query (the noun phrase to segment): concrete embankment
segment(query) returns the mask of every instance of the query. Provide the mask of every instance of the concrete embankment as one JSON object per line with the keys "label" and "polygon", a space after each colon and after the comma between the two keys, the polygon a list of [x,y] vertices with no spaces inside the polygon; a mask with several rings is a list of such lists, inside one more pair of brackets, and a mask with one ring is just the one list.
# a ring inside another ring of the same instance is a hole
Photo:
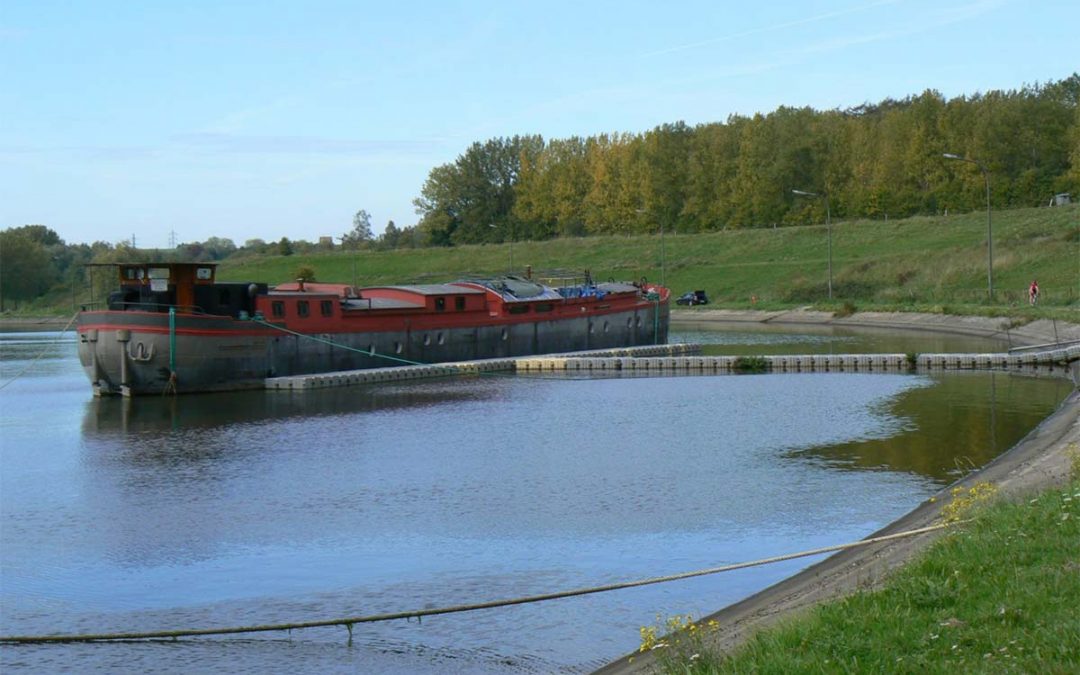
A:
{"label": "concrete embankment", "polygon": [[[710,647],[720,652],[738,647],[757,631],[818,604],[839,598],[858,590],[880,586],[889,573],[915,557],[941,535],[934,533],[843,551],[779,583],[700,620],[718,622],[717,629],[706,634]],[[981,469],[939,492],[936,496],[871,536],[880,536],[927,526],[939,520],[942,508],[948,503],[952,487],[969,487],[980,482],[994,483],[1003,495],[1013,498],[1065,484],[1070,476],[1071,454],[1080,443],[1080,391],[1074,391],[1050,417],[1002,456]],[[708,310],[680,313],[672,319],[677,322],[810,323],[836,325],[875,326],[990,336],[1004,335],[1013,346],[1050,344],[1080,339],[1080,326],[1043,320],[1015,327],[1008,320],[973,317],[864,313],[838,319],[824,313],[740,312]],[[596,672],[606,674],[651,672],[657,664],[652,652],[624,656]]]}
{"label": "concrete embankment", "polygon": [[1042,319],[1018,325],[1013,319],[1001,317],[958,316],[921,313],[878,312],[860,312],[840,317],[831,313],[805,310],[770,311],[707,309],[672,310],[671,323],[683,325],[698,323],[709,324],[817,325],[883,328],[968,335],[1001,339],[1010,347],[1080,341],[1080,325],[1054,320]]}

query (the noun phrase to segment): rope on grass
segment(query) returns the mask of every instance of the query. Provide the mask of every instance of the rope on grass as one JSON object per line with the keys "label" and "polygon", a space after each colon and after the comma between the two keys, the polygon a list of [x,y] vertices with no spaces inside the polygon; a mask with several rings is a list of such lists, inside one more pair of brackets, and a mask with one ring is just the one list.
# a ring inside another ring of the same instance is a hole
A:
{"label": "rope on grass", "polygon": [[35,357],[25,368],[2,384],[0,384],[0,390],[5,388],[20,377],[30,370],[42,357],[50,347],[54,345],[72,325],[80,314],[77,312],[72,317],[67,324],[54,339],[46,343]]}
{"label": "rope on grass", "polygon": [[30,636],[0,636],[0,644],[84,643],[88,642],[145,640],[278,631],[331,626],[345,626],[351,633],[353,624],[379,622],[489,609],[565,598],[644,586],[709,575],[875,544],[937,531],[958,524],[954,522],[935,525],[857,541],[762,559],[671,575],[516,598],[436,608],[333,619],[249,626],[139,632]]}

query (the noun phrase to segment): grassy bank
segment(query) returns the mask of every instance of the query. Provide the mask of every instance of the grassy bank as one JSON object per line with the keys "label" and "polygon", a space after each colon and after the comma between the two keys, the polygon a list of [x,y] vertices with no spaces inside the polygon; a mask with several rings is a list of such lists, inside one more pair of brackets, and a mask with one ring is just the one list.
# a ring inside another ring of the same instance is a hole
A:
{"label": "grassy bank", "polygon": [[[1080,466],[1070,484],[1019,503],[1002,502],[971,510],[972,522],[943,538],[916,562],[904,568],[880,591],[859,593],[841,601],[824,605],[752,638],[745,646],[728,656],[708,651],[708,625],[667,639],[668,647],[659,660],[662,673],[911,672],[1017,672],[1080,673],[1080,504]],[[971,495],[960,494],[961,505]]]}
{"label": "grassy bank", "polygon": [[[828,274],[827,233],[824,226],[739,230],[690,235],[668,232],[663,236],[600,237],[417,250],[334,252],[306,255],[236,258],[223,261],[219,275],[222,280],[256,280],[277,283],[292,279],[300,267],[312,267],[318,279],[362,285],[445,281],[468,276],[503,274],[512,265],[519,274],[530,264],[537,276],[579,275],[587,268],[596,279],[665,281],[676,294],[704,288],[716,307],[774,309],[808,306],[834,311],[879,310],[1038,317],[1080,321],[1080,204],[1066,207],[1021,209],[993,212],[994,303],[987,300],[986,212],[885,221],[861,220],[832,223],[833,301],[827,299]],[[63,285],[38,302],[25,305],[18,314],[70,314],[78,302],[86,302],[85,292]],[[1042,288],[1042,304],[1033,310],[1026,302],[1026,287],[1036,277]]]}
{"label": "grassy bank", "polygon": [[[782,308],[810,305],[831,310],[876,309],[1080,319],[1080,206],[999,211],[993,215],[995,302],[987,302],[986,213],[882,221],[860,220],[832,224],[834,301],[827,300],[827,234],[824,226],[729,231],[690,235],[618,237],[601,237],[517,243],[511,248],[515,271],[530,265],[538,276],[580,273],[588,268],[596,279],[662,279],[677,293],[704,288],[715,305],[737,308]],[[500,244],[437,249],[325,254],[228,261],[221,267],[222,278],[286,280],[301,266],[313,267],[319,279],[352,282],[354,275],[358,284],[443,281],[464,276],[499,274],[510,267],[511,245]],[[1037,277],[1043,290],[1041,306],[1032,310],[1026,302],[1026,288]]]}

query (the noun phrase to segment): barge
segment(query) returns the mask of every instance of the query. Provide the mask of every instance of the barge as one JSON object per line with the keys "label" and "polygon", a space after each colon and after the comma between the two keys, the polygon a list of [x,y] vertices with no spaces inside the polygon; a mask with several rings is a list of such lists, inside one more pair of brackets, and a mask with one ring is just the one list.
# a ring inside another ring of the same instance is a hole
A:
{"label": "barge", "polygon": [[412,364],[438,363],[658,344],[667,342],[670,294],[668,289],[646,283],[584,281],[566,284],[544,284],[516,276],[427,284],[367,287],[298,281],[271,287],[262,282],[217,282],[215,263],[115,263],[120,288],[109,295],[106,308],[86,307],[78,314],[78,354],[96,395],[132,395],[221,391],[262,388],[266,378]]}

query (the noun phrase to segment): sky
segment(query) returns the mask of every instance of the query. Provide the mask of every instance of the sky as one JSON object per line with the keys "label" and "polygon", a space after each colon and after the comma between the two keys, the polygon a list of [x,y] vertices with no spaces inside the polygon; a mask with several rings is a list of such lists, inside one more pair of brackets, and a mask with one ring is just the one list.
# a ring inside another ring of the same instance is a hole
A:
{"label": "sky", "polygon": [[834,109],[937,90],[948,98],[1062,79],[1080,69],[1080,43],[1075,34],[1076,0],[824,0],[733,2],[727,0],[483,2],[254,1],[172,2],[1,0],[0,5],[0,229],[44,223],[68,242],[127,241],[147,249],[223,236],[236,242],[340,236],[351,229],[355,212],[366,209],[377,235],[391,219],[400,228],[419,221],[413,204],[433,167],[451,163],[473,143],[520,134],[539,134],[548,139],[616,132],[638,133],[679,120],[695,126],[789,106]]}

